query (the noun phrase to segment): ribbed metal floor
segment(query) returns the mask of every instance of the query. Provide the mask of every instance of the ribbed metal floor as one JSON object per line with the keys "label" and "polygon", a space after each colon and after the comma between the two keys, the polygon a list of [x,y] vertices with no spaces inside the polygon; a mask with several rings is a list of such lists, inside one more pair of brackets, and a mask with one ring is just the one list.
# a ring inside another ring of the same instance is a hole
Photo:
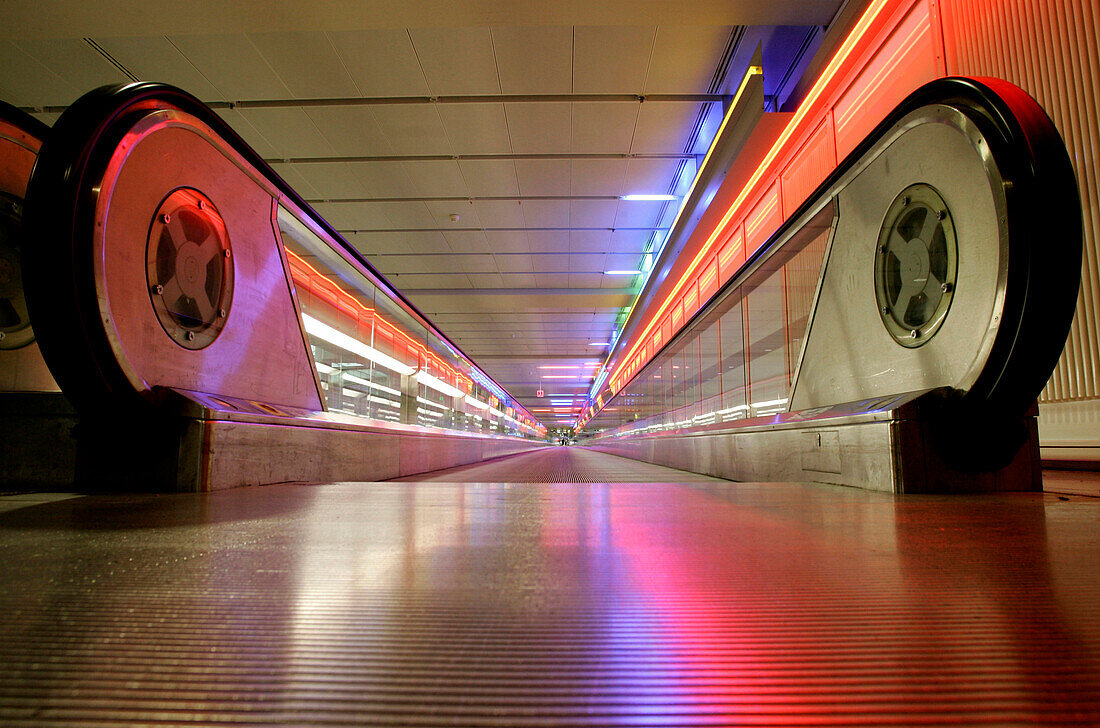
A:
{"label": "ribbed metal floor", "polygon": [[[530,467],[518,456],[511,484],[399,483],[249,488],[210,495],[72,497],[24,495],[0,499],[0,725],[349,725],[454,726],[661,725],[1098,725],[1100,713],[1100,499],[1039,494],[957,497],[901,497],[823,486],[728,483],[515,484]],[[594,468],[598,459],[580,456],[564,472]]]}
{"label": "ribbed metal floor", "polygon": [[497,460],[435,471],[393,480],[396,482],[463,482],[566,483],[676,482],[683,483],[710,482],[727,482],[722,479],[647,463],[577,447],[551,447]]}

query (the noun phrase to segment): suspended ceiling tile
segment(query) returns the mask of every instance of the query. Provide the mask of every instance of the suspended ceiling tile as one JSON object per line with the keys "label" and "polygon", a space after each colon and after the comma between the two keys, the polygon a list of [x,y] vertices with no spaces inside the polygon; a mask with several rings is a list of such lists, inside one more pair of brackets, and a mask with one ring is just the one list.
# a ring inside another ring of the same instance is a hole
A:
{"label": "suspended ceiling tile", "polygon": [[680,164],[680,160],[672,159],[639,159],[635,158],[628,161],[626,176],[623,186],[623,194],[662,194],[667,193]]}
{"label": "suspended ceiling tile", "polygon": [[473,206],[485,228],[524,228],[525,224],[520,204],[516,201],[476,200]]}
{"label": "suspended ceiling tile", "polygon": [[307,163],[309,164],[273,165],[278,170],[293,169],[300,177],[305,179],[317,193],[307,195],[301,190],[297,191],[307,197],[325,199],[356,198],[363,197],[367,194],[361,182],[346,165],[337,163]]}
{"label": "suspended ceiling tile", "polygon": [[308,157],[328,157],[335,155],[335,148],[322,136],[310,117],[301,108],[250,108],[240,110],[240,114],[278,151],[277,157],[287,158]]}
{"label": "suspended ceiling tile", "polygon": [[365,156],[384,155],[392,153],[392,148],[380,129],[370,108],[363,106],[319,107],[303,109],[307,116],[313,121],[319,132],[329,143],[339,156]]}
{"label": "suspended ceiling tile", "polygon": [[429,90],[408,33],[405,29],[372,29],[349,31],[329,31],[328,36],[351,78],[362,95],[370,97],[405,96],[429,96]]}
{"label": "suspended ceiling tile", "polygon": [[564,252],[568,250],[569,244],[569,233],[566,231],[530,231],[527,235],[531,252]]}
{"label": "suspended ceiling tile", "polygon": [[225,95],[208,81],[166,37],[121,37],[97,38],[96,42],[124,67],[140,80],[163,82],[179,87],[204,101],[225,100]]}
{"label": "suspended ceiling tile", "polygon": [[569,288],[569,275],[566,273],[537,273],[534,275],[537,286],[541,288]]}
{"label": "suspended ceiling tile", "polygon": [[328,37],[322,31],[299,32],[253,33],[248,36],[267,62],[295,97],[317,98],[351,97],[361,95]]}
{"label": "suspended ceiling tile", "polygon": [[399,290],[424,289],[468,289],[474,287],[468,277],[464,274],[431,275],[411,274],[397,274],[390,279]]}
{"label": "suspended ceiling tile", "polygon": [[572,253],[568,256],[568,270],[572,273],[586,273],[597,272],[601,274],[605,271],[605,254],[584,254]]}
{"label": "suspended ceiling tile", "polygon": [[458,163],[468,191],[470,196],[511,196],[519,194],[519,187],[515,163],[511,160],[471,160]]}
{"label": "suspended ceiling tile", "polygon": [[629,152],[639,110],[645,104],[598,102],[581,102],[573,104],[572,143],[572,153],[613,153],[624,154]]}
{"label": "suspended ceiling tile", "polygon": [[531,273],[510,273],[504,276],[505,286],[511,288],[533,288],[536,284],[535,276]]}
{"label": "suspended ceiling tile", "polygon": [[243,138],[262,158],[269,159],[283,156],[280,150],[276,149],[256,127],[237,110],[233,109],[216,109],[216,113],[233,128],[235,132]]}
{"label": "suspended ceiling tile", "polygon": [[570,160],[516,160],[515,167],[519,182],[520,195],[528,196],[570,195]]}
{"label": "suspended ceiling tile", "polygon": [[453,154],[446,133],[435,104],[417,104],[415,105],[384,105],[372,107],[372,111],[394,154],[404,155]]}
{"label": "suspended ceiling tile", "polygon": [[570,103],[524,103],[509,103],[505,105],[512,150],[516,154],[565,154],[571,152],[572,138],[572,112]]}
{"label": "suspended ceiling tile", "polygon": [[360,162],[346,165],[360,181],[370,197],[411,197],[418,196],[418,190],[405,169],[405,165],[399,162]]}
{"label": "suspended ceiling tile", "polygon": [[522,254],[516,255],[499,255],[495,256],[498,270],[503,273],[530,273],[534,271],[533,262],[533,256]]}
{"label": "suspended ceiling tile", "polygon": [[648,102],[640,105],[636,128],[630,151],[635,154],[682,153],[691,151],[688,147],[691,132],[695,121],[702,109],[702,104],[694,104],[663,102]]}
{"label": "suspended ceiling tile", "polygon": [[597,288],[601,287],[601,280],[605,277],[600,273],[573,273],[569,275],[569,283],[570,287],[579,288]]}
{"label": "suspended ceiling tile", "polygon": [[[458,162],[451,160],[441,161],[431,160],[403,163],[406,173],[413,182],[420,195],[426,197],[457,196],[464,197],[468,196],[468,190],[460,168]],[[462,213],[468,205],[457,203],[447,203],[456,207],[455,211]]]}
{"label": "suspended ceiling tile", "polygon": [[435,228],[437,224],[424,202],[388,202],[380,203],[384,208],[386,217],[392,222],[394,228],[418,229]]}
{"label": "suspended ceiling tile", "polygon": [[443,234],[449,245],[452,250],[457,253],[468,252],[491,252],[488,240],[485,233],[480,231],[445,231]]}
{"label": "suspended ceiling tile", "polygon": [[338,230],[373,230],[390,229],[394,227],[394,223],[379,205],[370,203],[315,203],[313,206],[322,217]]}
{"label": "suspended ceiling tile", "polygon": [[665,93],[709,93],[715,70],[722,59],[731,31],[730,26],[687,26],[661,25],[657,30],[652,59],[644,90],[646,94]]}
{"label": "suspended ceiling tile", "polygon": [[247,36],[243,34],[220,34],[216,35],[173,35],[168,38],[194,67],[228,98],[233,100],[289,98],[292,94],[287,86]]}
{"label": "suspended ceiling tile", "polygon": [[610,201],[598,200],[572,200],[569,204],[570,209],[569,220],[570,227],[577,228],[581,227],[604,228],[614,228],[616,208],[619,203],[616,199]]}
{"label": "suspended ceiling tile", "polygon": [[563,255],[537,254],[532,254],[530,259],[533,266],[533,271],[538,272],[566,272],[567,256]]}
{"label": "suspended ceiling tile", "polygon": [[619,228],[656,226],[658,216],[666,203],[657,201],[620,201],[615,217],[614,227]]}
{"label": "suspended ceiling tile", "polygon": [[[10,57],[3,48],[7,43],[0,44],[0,66],[4,69],[2,85],[6,86],[13,81],[34,90],[33,105],[67,105],[83,94],[102,85],[130,82],[128,78],[83,40],[75,39],[32,39],[18,41],[14,45],[38,65]],[[15,104],[14,98],[5,94],[4,100]]]}
{"label": "suspended ceiling tile", "polygon": [[627,93],[638,94],[642,92],[652,50],[656,28],[651,26],[636,27],[624,26],[579,26],[574,29],[574,93]]}
{"label": "suspended ceiling tile", "polygon": [[410,232],[396,234],[404,239],[410,251],[420,254],[446,254],[452,252],[443,234],[439,232]]}
{"label": "suspended ceiling tile", "polygon": [[574,231],[569,233],[569,252],[607,252],[611,236],[610,231]]}
{"label": "suspended ceiling tile", "polygon": [[505,283],[503,277],[498,273],[472,273],[467,275],[473,288],[479,289],[505,288]]}
{"label": "suspended ceiling tile", "polygon": [[463,104],[440,104],[438,110],[455,154],[505,154],[511,151],[508,127],[505,117],[503,104]]}
{"label": "suspended ceiling tile", "polygon": [[635,253],[623,254],[619,253],[611,253],[607,255],[605,260],[606,270],[638,270],[641,263],[641,253]]}
{"label": "suspended ceiling tile", "polygon": [[622,186],[628,163],[627,159],[609,159],[587,160],[575,159],[570,162],[571,168],[570,195],[608,195],[617,196],[622,194]]}
{"label": "suspended ceiling tile", "polygon": [[569,26],[527,26],[523,27],[492,27],[492,37],[500,79],[501,91],[506,94],[566,94],[572,92],[572,43],[573,29]]}
{"label": "suspended ceiling tile", "polygon": [[[447,229],[479,228],[484,226],[475,206],[466,201],[459,202],[441,201],[433,201],[424,203],[432,216],[436,227]],[[457,220],[450,220],[452,213],[459,216]]]}
{"label": "suspended ceiling tile", "polygon": [[355,249],[367,256],[382,253],[409,253],[413,252],[408,240],[409,236],[404,235],[352,234],[345,236]]}
{"label": "suspended ceiling tile", "polygon": [[616,230],[610,237],[609,252],[641,252],[643,248],[653,234],[651,231],[631,231]]}
{"label": "suspended ceiling tile", "polygon": [[465,28],[446,27],[442,28],[416,28],[410,30],[416,54],[424,71],[432,95],[499,94],[500,90],[490,33],[488,27],[471,27]]}
{"label": "suspended ceiling tile", "polygon": [[317,189],[295,169],[284,164],[282,169],[277,171],[280,176],[303,198],[312,198],[318,195]]}
{"label": "suspended ceiling tile", "polygon": [[526,225],[533,227],[569,227],[569,202],[562,200],[525,200],[521,206],[522,212]]}
{"label": "suspended ceiling tile", "polygon": [[378,254],[370,256],[370,262],[385,275],[414,273],[430,271],[432,263],[439,260],[440,256],[428,255],[393,255]]}
{"label": "suspended ceiling tile", "polygon": [[598,287],[610,289],[619,289],[634,284],[635,277],[621,276],[614,276],[604,275],[600,284]]}
{"label": "suspended ceiling tile", "polygon": [[488,242],[489,248],[492,252],[530,252],[527,237],[528,233],[522,232],[496,231],[486,231],[485,235]]}
{"label": "suspended ceiling tile", "polygon": [[489,253],[485,255],[469,255],[453,256],[453,260],[440,260],[440,264],[453,270],[457,269],[467,273],[498,273],[495,257]]}

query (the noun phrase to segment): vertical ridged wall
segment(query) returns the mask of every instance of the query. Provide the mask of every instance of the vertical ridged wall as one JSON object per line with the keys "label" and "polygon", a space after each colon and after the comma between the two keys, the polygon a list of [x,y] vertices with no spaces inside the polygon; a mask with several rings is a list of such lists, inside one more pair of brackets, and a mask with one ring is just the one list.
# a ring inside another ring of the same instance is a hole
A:
{"label": "vertical ridged wall", "polygon": [[1041,398],[1048,402],[1100,398],[1100,332],[1097,325],[1100,314],[1100,195],[1097,164],[1100,153],[1100,40],[1097,36],[1100,9],[1095,0],[940,0],[943,19],[945,51],[948,74],[999,77],[1017,84],[1038,100],[1054,121],[1067,146],[1076,171],[1083,204],[1085,244],[1081,289],[1075,319],[1062,357]]}

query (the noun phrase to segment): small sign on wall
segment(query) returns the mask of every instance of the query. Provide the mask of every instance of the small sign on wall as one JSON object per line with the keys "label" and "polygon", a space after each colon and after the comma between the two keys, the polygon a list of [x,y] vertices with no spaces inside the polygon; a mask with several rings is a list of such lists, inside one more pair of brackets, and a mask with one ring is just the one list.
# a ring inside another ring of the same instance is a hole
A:
{"label": "small sign on wall", "polygon": [[544,397],[544,390],[540,389],[538,389],[536,393],[536,397],[540,398]]}

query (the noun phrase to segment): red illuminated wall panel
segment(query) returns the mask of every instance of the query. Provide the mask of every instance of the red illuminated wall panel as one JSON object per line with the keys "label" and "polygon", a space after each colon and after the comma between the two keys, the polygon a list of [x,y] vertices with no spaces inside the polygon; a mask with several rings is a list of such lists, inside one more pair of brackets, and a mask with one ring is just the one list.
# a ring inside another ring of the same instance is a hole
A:
{"label": "red illuminated wall panel", "polygon": [[834,107],[834,116],[837,154],[842,158],[870,133],[876,124],[909,94],[923,84],[940,76],[935,38],[929,16],[928,0],[922,0],[915,4],[899,25],[888,36]]}
{"label": "red illuminated wall panel", "polygon": [[719,251],[718,256],[719,277],[721,283],[727,281],[746,259],[745,252],[743,227],[738,227],[730,236],[724,245]]}
{"label": "red illuminated wall panel", "polygon": [[697,285],[693,282],[688,288],[683,297],[683,312],[685,320],[690,318],[698,309],[700,303]]}
{"label": "red illuminated wall panel", "polygon": [[808,199],[810,195],[836,167],[837,163],[832,116],[830,112],[781,175],[781,182],[784,206],[791,212]]}
{"label": "red illuminated wall panel", "polygon": [[747,256],[751,256],[775,231],[783,221],[778,184],[773,184],[764,194],[760,200],[746,217],[745,228],[745,250]]}
{"label": "red illuminated wall panel", "polygon": [[718,290],[718,259],[716,255],[704,269],[699,281],[699,296],[702,306]]}

